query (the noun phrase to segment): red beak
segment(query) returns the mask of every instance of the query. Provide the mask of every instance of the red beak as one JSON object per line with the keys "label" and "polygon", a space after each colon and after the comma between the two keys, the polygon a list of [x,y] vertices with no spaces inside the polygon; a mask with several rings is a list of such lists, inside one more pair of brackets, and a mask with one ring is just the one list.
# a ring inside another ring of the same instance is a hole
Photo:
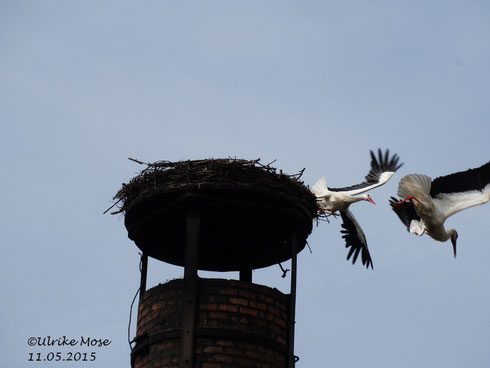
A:
{"label": "red beak", "polygon": [[370,198],[366,199],[373,204],[377,204]]}

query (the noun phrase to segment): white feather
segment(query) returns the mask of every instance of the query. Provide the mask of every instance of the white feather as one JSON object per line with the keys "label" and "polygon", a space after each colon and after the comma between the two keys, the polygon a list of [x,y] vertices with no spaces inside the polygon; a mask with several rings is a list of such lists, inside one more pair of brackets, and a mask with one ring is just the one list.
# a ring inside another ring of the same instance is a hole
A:
{"label": "white feather", "polygon": [[425,232],[425,226],[423,221],[421,219],[420,221],[416,220],[412,220],[410,223],[410,227],[409,232],[415,234],[419,236],[422,236]]}
{"label": "white feather", "polygon": [[445,219],[454,214],[468,208],[486,203],[490,200],[490,184],[487,184],[482,191],[476,190],[464,192],[444,193],[438,194],[433,200],[435,206]]}
{"label": "white feather", "polygon": [[320,197],[324,195],[328,192],[328,188],[326,184],[326,180],[325,177],[321,177],[313,186],[311,189],[311,193],[312,192],[318,197]]}
{"label": "white feather", "polygon": [[419,174],[408,174],[401,178],[399,183],[398,190],[398,194],[402,199],[411,194],[415,192],[423,191],[424,193],[429,194],[431,187],[431,182],[432,182],[431,178],[425,175]]}

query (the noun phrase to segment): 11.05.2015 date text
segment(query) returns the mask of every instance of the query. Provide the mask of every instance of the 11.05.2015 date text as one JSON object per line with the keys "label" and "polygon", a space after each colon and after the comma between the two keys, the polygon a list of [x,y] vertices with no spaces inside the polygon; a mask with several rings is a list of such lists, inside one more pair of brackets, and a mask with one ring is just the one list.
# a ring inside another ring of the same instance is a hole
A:
{"label": "11.05.2015 date text", "polygon": [[38,353],[29,352],[28,355],[28,362],[53,361],[86,361],[84,362],[91,361],[96,361],[96,352],[89,352],[91,353],[83,352],[52,352],[44,353],[36,352]]}

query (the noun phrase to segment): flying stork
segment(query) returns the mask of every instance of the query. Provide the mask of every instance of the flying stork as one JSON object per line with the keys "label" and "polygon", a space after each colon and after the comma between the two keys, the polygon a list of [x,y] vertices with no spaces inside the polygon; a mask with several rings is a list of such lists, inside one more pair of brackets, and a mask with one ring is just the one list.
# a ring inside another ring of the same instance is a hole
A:
{"label": "flying stork", "polygon": [[343,221],[341,233],[346,243],[346,248],[351,247],[347,255],[347,261],[352,256],[352,264],[355,263],[361,251],[362,265],[373,268],[372,260],[369,252],[366,238],[362,229],[353,215],[349,210],[349,206],[353,203],[361,201],[368,201],[374,204],[375,203],[368,194],[357,196],[360,194],[382,185],[388,181],[391,177],[403,164],[398,164],[399,158],[395,153],[390,159],[389,150],[386,150],[384,154],[378,148],[378,159],[371,150],[371,168],[365,179],[362,183],[342,188],[333,188],[327,187],[325,178],[322,176],[310,190],[316,195],[321,212],[335,215],[335,211],[339,211]]}
{"label": "flying stork", "polygon": [[437,178],[433,180],[428,176],[420,174],[409,174],[400,179],[397,195],[404,199],[400,200],[391,196],[390,203],[393,209],[409,232],[421,236],[426,233],[435,240],[444,242],[450,239],[452,243],[454,256],[456,258],[456,241],[459,233],[453,228],[445,229],[444,224],[445,220],[452,215],[467,208],[485,203],[490,200],[490,161],[481,167],[455,173]]}

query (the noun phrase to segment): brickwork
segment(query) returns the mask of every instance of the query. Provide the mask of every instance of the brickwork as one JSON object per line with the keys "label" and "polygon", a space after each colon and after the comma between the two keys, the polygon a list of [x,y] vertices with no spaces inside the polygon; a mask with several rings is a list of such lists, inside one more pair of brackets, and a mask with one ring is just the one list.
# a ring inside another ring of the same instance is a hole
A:
{"label": "brickwork", "polygon": [[[289,297],[276,289],[241,281],[218,279],[199,279],[198,309],[196,313],[196,326],[194,354],[195,367],[204,368],[247,367],[272,368],[287,367],[288,335],[288,313]],[[179,367],[180,358],[180,334],[183,302],[182,297],[183,280],[174,280],[151,289],[146,292],[139,306],[137,333],[137,343],[132,354],[135,368]]]}

